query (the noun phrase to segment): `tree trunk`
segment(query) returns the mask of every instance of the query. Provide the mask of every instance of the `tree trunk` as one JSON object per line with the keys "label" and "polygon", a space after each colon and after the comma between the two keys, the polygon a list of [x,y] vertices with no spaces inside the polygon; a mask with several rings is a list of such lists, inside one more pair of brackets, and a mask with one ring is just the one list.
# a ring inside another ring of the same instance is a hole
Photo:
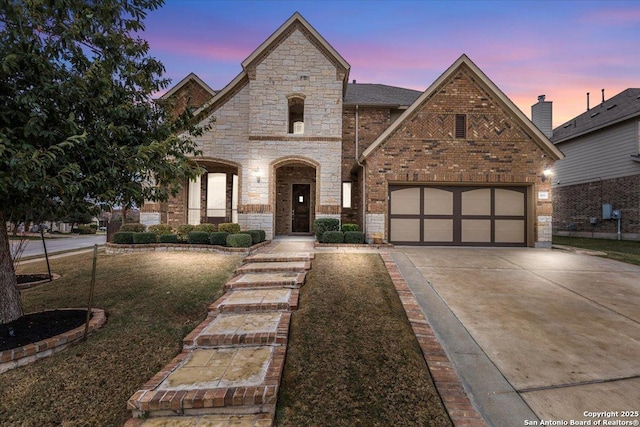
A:
{"label": "tree trunk", "polygon": [[0,324],[8,323],[24,315],[20,294],[17,288],[17,281],[11,257],[10,243],[3,211],[0,209]]}

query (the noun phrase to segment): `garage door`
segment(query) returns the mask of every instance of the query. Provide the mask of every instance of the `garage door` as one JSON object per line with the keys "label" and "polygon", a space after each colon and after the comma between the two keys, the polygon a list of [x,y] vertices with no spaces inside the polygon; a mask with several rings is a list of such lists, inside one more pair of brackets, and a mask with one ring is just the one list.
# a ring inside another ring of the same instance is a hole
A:
{"label": "garage door", "polygon": [[422,245],[491,246],[526,246],[527,218],[526,214],[527,198],[526,187],[509,187],[403,186],[399,185],[389,187],[389,228],[390,242],[398,244]]}

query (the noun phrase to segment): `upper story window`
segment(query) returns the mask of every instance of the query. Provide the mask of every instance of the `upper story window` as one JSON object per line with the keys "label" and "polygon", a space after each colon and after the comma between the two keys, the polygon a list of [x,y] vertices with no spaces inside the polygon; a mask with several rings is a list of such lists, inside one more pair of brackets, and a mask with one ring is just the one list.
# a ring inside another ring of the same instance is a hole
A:
{"label": "upper story window", "polygon": [[465,139],[466,137],[466,115],[461,114],[457,114],[456,116],[455,114],[455,138],[461,139]]}
{"label": "upper story window", "polygon": [[304,96],[291,96],[288,100],[288,133],[293,134],[304,134]]}

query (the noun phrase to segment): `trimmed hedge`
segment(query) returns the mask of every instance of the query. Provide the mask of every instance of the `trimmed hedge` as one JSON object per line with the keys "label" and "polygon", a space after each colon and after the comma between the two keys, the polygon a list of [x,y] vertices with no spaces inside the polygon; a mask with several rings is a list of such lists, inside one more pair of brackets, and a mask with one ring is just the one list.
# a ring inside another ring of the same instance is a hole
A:
{"label": "trimmed hedge", "polygon": [[260,243],[265,241],[266,239],[266,232],[263,230],[247,230],[247,233],[252,232],[256,232],[259,234],[259,238],[257,242],[253,243]]}
{"label": "trimmed hedge", "polygon": [[226,243],[228,247],[251,247],[252,243],[252,236],[248,234],[242,233],[238,233],[234,234],[228,234]]}
{"label": "trimmed hedge", "polygon": [[74,229],[75,231],[73,232],[76,232],[81,235],[94,234],[96,234],[96,229],[95,229],[90,226],[85,225],[81,225]]}
{"label": "trimmed hedge", "polygon": [[354,232],[360,231],[360,228],[358,224],[350,223],[344,223],[346,224],[342,224],[341,229],[342,232],[347,232],[356,231]]}
{"label": "trimmed hedge", "polygon": [[146,228],[144,224],[138,223],[128,223],[122,225],[119,230],[121,232],[145,232]]}
{"label": "trimmed hedge", "polygon": [[175,234],[163,234],[158,237],[159,244],[160,243],[178,243],[178,236]]}
{"label": "trimmed hedge", "polygon": [[113,238],[113,243],[118,244],[133,244],[133,237],[134,233],[132,232],[128,232],[124,231],[126,232],[118,232],[114,233]]}
{"label": "trimmed hedge", "polygon": [[170,225],[166,224],[156,224],[148,227],[147,230],[149,232],[154,232],[158,237],[164,235],[169,235],[173,233],[172,227]]}
{"label": "trimmed hedge", "polygon": [[230,234],[226,232],[212,232],[210,235],[210,242],[212,245],[216,245],[225,246],[227,243],[227,236]]}
{"label": "trimmed hedge", "polygon": [[201,223],[203,224],[199,224],[194,227],[193,231],[200,231],[209,233],[216,232],[217,228],[215,224],[205,223]]}
{"label": "trimmed hedge", "polygon": [[236,234],[240,232],[240,225],[236,223],[220,223],[218,227],[218,231],[230,233],[228,234]]}
{"label": "trimmed hedge", "polygon": [[345,232],[344,233],[344,243],[353,244],[363,244],[365,240],[365,236],[363,232],[357,231],[347,231]]}
{"label": "trimmed hedge", "polygon": [[316,237],[319,242],[323,242],[323,236],[325,232],[330,231],[340,231],[340,224],[338,219],[334,218],[319,218],[314,221],[314,229]]}
{"label": "trimmed hedge", "polygon": [[156,243],[157,241],[157,237],[156,233],[152,232],[143,232],[139,233],[133,233],[133,243],[136,244],[145,244]]}
{"label": "trimmed hedge", "polygon": [[340,231],[325,231],[325,232],[322,237],[322,242],[325,243],[344,243],[344,233]]}
{"label": "trimmed hedge", "polygon": [[258,243],[260,243],[260,238],[261,236],[258,230],[248,230],[246,231],[242,231],[241,234],[247,234],[251,236],[252,241],[252,245],[254,245]]}
{"label": "trimmed hedge", "polygon": [[209,244],[210,240],[209,233],[201,231],[193,231],[188,234],[188,243],[191,244]]}
{"label": "trimmed hedge", "polygon": [[188,224],[184,224],[177,227],[177,233],[176,233],[181,241],[186,241],[188,240],[188,236],[190,232],[194,231],[195,226],[193,225]]}

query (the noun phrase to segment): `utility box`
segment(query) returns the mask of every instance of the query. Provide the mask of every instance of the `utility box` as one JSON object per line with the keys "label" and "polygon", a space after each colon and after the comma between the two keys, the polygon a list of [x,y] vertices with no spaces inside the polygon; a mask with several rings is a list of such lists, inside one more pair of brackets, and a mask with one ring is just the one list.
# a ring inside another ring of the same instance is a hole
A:
{"label": "utility box", "polygon": [[590,224],[593,225],[597,225],[598,223],[598,219],[595,217],[590,217]]}
{"label": "utility box", "polygon": [[620,219],[621,217],[621,211],[619,210],[613,210],[611,214],[611,219]]}
{"label": "utility box", "polygon": [[612,219],[612,205],[610,204],[603,204],[602,207],[602,218],[603,220],[607,220]]}

